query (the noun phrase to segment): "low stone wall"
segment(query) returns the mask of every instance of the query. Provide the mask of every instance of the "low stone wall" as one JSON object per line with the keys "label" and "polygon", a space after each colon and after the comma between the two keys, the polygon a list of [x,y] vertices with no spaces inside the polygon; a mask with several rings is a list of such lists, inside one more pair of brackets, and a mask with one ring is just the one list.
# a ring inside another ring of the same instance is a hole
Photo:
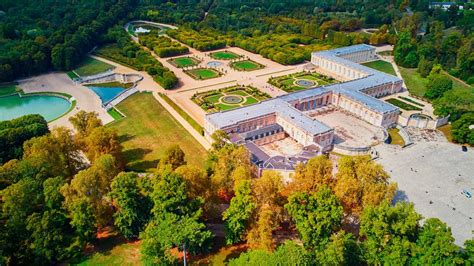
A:
{"label": "low stone wall", "polygon": [[340,145],[334,145],[333,151],[337,153],[343,154],[346,155],[364,155],[369,154],[371,147],[351,147]]}
{"label": "low stone wall", "polygon": [[397,125],[397,129],[399,129],[399,134],[402,138],[404,141],[405,145],[402,147],[406,147],[413,144],[413,142],[410,137],[408,133],[404,130],[404,128],[399,125]]}
{"label": "low stone wall", "polygon": [[406,117],[399,115],[397,123],[403,127],[409,126],[424,129],[435,129],[448,123],[449,117],[445,117],[434,119],[420,118]]}

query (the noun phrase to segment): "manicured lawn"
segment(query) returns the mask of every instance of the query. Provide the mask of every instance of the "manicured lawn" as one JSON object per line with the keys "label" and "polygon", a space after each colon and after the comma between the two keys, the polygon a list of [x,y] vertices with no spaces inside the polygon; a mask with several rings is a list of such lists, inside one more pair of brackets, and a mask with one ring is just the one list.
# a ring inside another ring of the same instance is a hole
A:
{"label": "manicured lawn", "polygon": [[405,143],[403,139],[399,133],[399,129],[395,128],[391,128],[393,129],[388,130],[388,132],[390,136],[391,140],[390,144],[394,145],[398,145],[403,146],[405,145]]}
{"label": "manicured lawn", "polygon": [[6,86],[0,86],[0,97],[3,96],[11,95],[16,93],[17,91],[17,86],[15,85],[8,85]]}
{"label": "manicured lawn", "polygon": [[79,76],[74,73],[75,72],[70,71],[66,72],[66,73],[71,80],[72,80],[79,77]]}
{"label": "manicured lawn", "polygon": [[136,93],[120,103],[117,108],[127,116],[109,126],[117,130],[123,149],[123,153],[127,170],[140,171],[153,171],[166,148],[174,144],[178,144],[185,153],[188,163],[198,166],[202,166],[206,155],[206,151],[164,108],[159,102],[155,100],[152,94],[144,93]]}
{"label": "manicured lawn", "polygon": [[388,62],[383,60],[378,60],[376,61],[375,61],[364,63],[362,65],[375,69],[382,72],[396,76],[395,70],[394,69],[391,64],[391,63]]}
{"label": "manicured lawn", "polygon": [[230,60],[235,59],[240,57],[239,55],[229,51],[219,51],[217,52],[211,53],[211,57],[218,60]]}
{"label": "manicured lawn", "polygon": [[426,86],[428,82],[428,78],[423,78],[417,71],[416,69],[412,69],[400,67],[399,66],[400,72],[410,93],[414,95],[419,97],[423,97],[426,91]]}
{"label": "manicured lawn", "polygon": [[219,77],[220,75],[220,74],[217,70],[205,68],[196,68],[198,69],[194,69],[185,71],[186,73],[195,79],[202,80],[204,80]]}
{"label": "manicured lawn", "polygon": [[389,99],[386,100],[386,101],[404,110],[411,111],[421,111],[422,109],[404,102],[401,101],[397,99],[393,98]]}
{"label": "manicured lawn", "polygon": [[78,76],[85,76],[94,75],[105,71],[114,68],[113,66],[98,60],[88,57],[74,70]]}
{"label": "manicured lawn", "polygon": [[239,71],[251,71],[263,68],[264,66],[256,62],[249,60],[245,60],[243,61],[235,62],[231,64],[231,67]]}
{"label": "manicured lawn", "polygon": [[258,100],[250,96],[246,98],[248,99],[247,100],[244,104],[244,105],[248,105],[260,102]]}
{"label": "manicured lawn", "polygon": [[190,57],[181,57],[177,58],[171,59],[168,61],[175,66],[179,68],[194,66],[199,64],[199,62],[197,59]]}
{"label": "manicured lawn", "polygon": [[211,102],[211,103],[215,103],[219,102],[219,100],[222,96],[223,98],[223,94],[219,94],[221,93],[210,96],[206,97],[205,100]]}

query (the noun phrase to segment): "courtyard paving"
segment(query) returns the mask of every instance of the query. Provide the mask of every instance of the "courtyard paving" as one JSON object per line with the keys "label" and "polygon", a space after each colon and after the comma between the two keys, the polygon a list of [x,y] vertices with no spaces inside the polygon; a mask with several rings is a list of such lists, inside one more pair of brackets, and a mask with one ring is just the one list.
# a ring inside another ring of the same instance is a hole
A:
{"label": "courtyard paving", "polygon": [[451,228],[457,244],[462,245],[464,241],[473,237],[474,223],[474,198],[470,199],[460,193],[465,189],[474,192],[474,148],[469,148],[468,152],[462,152],[460,145],[456,145],[435,137],[430,141],[426,140],[402,149],[397,146],[384,144],[376,147],[381,157],[376,161],[384,166],[385,170],[390,174],[393,182],[397,182],[399,191],[395,200],[413,202],[417,211],[425,218],[436,217],[447,223]]}

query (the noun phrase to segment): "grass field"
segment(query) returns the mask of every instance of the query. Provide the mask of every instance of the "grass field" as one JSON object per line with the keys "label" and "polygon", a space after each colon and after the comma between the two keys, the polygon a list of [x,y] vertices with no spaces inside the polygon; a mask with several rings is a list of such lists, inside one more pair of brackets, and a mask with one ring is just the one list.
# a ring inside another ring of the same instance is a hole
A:
{"label": "grass field", "polygon": [[[423,97],[427,89],[426,87],[428,83],[428,78],[424,78],[419,74],[415,68],[412,69],[408,68],[399,67],[401,73],[407,87],[410,93],[414,95],[419,97]],[[472,86],[467,85],[457,80],[450,75],[446,74],[453,82],[453,90],[457,90],[472,89]]]}
{"label": "grass field", "polygon": [[0,86],[0,97],[5,96],[11,95],[16,93],[17,91],[17,86],[15,85],[7,85],[5,86]]}
{"label": "grass field", "polygon": [[184,119],[198,132],[202,135],[204,135],[203,127],[198,123],[188,114],[182,109],[173,101],[165,94],[161,93],[159,93],[160,97],[162,98]]}
{"label": "grass field", "polygon": [[81,76],[85,76],[94,75],[105,71],[109,69],[113,69],[114,67],[113,66],[98,60],[88,57],[73,71],[78,75]]}
{"label": "grass field", "polygon": [[386,101],[404,110],[409,111],[420,111],[423,109],[418,107],[417,107],[399,100],[394,98],[389,98],[391,99],[387,99]]}
{"label": "grass field", "polygon": [[376,61],[375,61],[364,63],[362,65],[378,70],[382,72],[396,76],[396,73],[393,67],[389,62],[382,60],[378,60]]}
{"label": "grass field", "polygon": [[126,169],[136,171],[150,171],[154,169],[166,148],[174,144],[178,144],[185,153],[188,163],[201,167],[207,152],[154,98],[152,94],[146,93],[136,93],[120,103],[117,107],[126,117],[110,125],[110,127],[117,130],[123,149],[123,153],[126,164]]}
{"label": "grass field", "polygon": [[421,107],[424,107],[424,104],[421,103],[410,98],[402,96],[399,96],[397,97],[408,102],[412,103]]}
{"label": "grass field", "polygon": [[405,143],[403,139],[399,133],[399,129],[395,128],[391,128],[393,129],[389,129],[388,132],[390,136],[391,140],[390,144],[394,145],[398,145],[403,146],[405,145]]}
{"label": "grass field", "polygon": [[220,76],[221,74],[216,70],[208,68],[199,68],[195,69],[187,70],[184,72],[193,78],[199,80],[205,80],[215,78]]}
{"label": "grass field", "polygon": [[450,124],[446,124],[446,125],[439,127],[436,129],[442,132],[444,134],[448,141],[453,142],[453,139],[451,129],[452,125]]}
{"label": "grass field", "polygon": [[235,59],[240,57],[239,55],[229,51],[220,51],[212,53],[211,52],[210,56],[215,59],[220,60],[230,60]]}
{"label": "grass field", "polygon": [[177,58],[169,59],[168,61],[173,65],[176,67],[181,68],[187,67],[194,66],[199,64],[199,60],[195,59],[197,58],[189,57],[179,57]]}
{"label": "grass field", "polygon": [[256,62],[249,60],[245,60],[243,61],[235,62],[231,63],[231,67],[239,71],[252,71],[264,68],[264,66]]}
{"label": "grass field", "polygon": [[140,241],[128,242],[116,232],[109,228],[106,229],[111,231],[100,232],[97,243],[95,243],[93,250],[81,258],[74,260],[69,263],[70,265],[89,266],[97,266],[120,265],[128,266],[131,265],[142,265],[140,258]]}

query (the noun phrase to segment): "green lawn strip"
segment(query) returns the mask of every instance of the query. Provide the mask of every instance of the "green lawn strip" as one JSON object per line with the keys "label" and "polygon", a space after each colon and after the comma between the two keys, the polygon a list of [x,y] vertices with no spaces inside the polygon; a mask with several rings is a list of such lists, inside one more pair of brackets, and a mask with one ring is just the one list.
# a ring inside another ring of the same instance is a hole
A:
{"label": "green lawn strip", "polygon": [[170,99],[167,95],[160,93],[160,97],[162,98],[184,119],[198,132],[201,134],[205,133],[203,131],[203,130],[202,126],[198,123],[190,116],[183,110],[174,102]]}
{"label": "green lawn strip", "polygon": [[115,120],[119,120],[119,119],[123,118],[122,114],[119,113],[115,108],[111,108],[111,109],[107,111],[110,116]]}
{"label": "green lawn strip", "polygon": [[244,104],[244,105],[248,105],[258,103],[259,101],[253,97],[252,96],[248,96]]}
{"label": "green lawn strip", "polygon": [[233,68],[240,71],[251,71],[263,68],[263,66],[253,61],[249,60],[244,60],[246,61],[241,61],[232,63],[231,66]]}
{"label": "green lawn strip", "polygon": [[85,76],[94,75],[114,68],[114,66],[108,64],[90,57],[87,57],[74,71],[77,75],[81,76]]}
{"label": "green lawn strip", "polygon": [[12,95],[17,94],[17,93],[19,89],[16,85],[8,85],[4,86],[0,86],[0,97]]}
{"label": "green lawn strip", "polygon": [[422,109],[404,102],[394,98],[390,98],[392,99],[387,99],[386,101],[404,110],[411,111],[421,111]]}
{"label": "green lawn strip", "polygon": [[153,171],[156,167],[166,148],[174,144],[178,144],[185,153],[188,163],[198,166],[202,166],[206,151],[182,126],[150,93],[136,93],[126,99],[115,107],[127,116],[108,126],[117,130],[122,147],[127,170],[138,171]]}
{"label": "green lawn strip", "polygon": [[127,89],[133,86],[133,83],[123,83],[115,81],[116,82],[99,83],[93,84],[94,87],[120,87],[126,89]]}
{"label": "green lawn strip", "polygon": [[393,129],[389,129],[388,132],[390,136],[391,140],[390,144],[394,145],[398,145],[403,146],[405,145],[405,143],[403,139],[399,133],[399,129],[395,128],[391,128]]}
{"label": "green lawn strip", "polygon": [[204,80],[218,77],[221,74],[215,70],[211,69],[203,68],[197,68],[199,69],[194,69],[185,71],[186,73],[195,79],[202,80]]}
{"label": "green lawn strip", "polygon": [[383,60],[379,60],[375,61],[364,63],[362,65],[375,69],[382,72],[396,76],[396,73],[391,63]]}
{"label": "green lawn strip", "polygon": [[130,34],[135,37],[137,37],[137,35],[134,30],[134,26],[131,22],[128,26],[127,30],[129,34]]}
{"label": "green lawn strip", "polygon": [[217,52],[211,53],[211,57],[218,60],[230,60],[235,59],[240,57],[239,55],[229,51],[219,51]]}
{"label": "green lawn strip", "polygon": [[408,98],[403,96],[399,96],[397,97],[401,99],[417,105],[423,107],[424,107],[424,104],[418,102],[410,98]]}
{"label": "green lawn strip", "polygon": [[79,77],[80,76],[76,75],[73,71],[70,71],[66,72],[66,73],[71,80],[72,80]]}

